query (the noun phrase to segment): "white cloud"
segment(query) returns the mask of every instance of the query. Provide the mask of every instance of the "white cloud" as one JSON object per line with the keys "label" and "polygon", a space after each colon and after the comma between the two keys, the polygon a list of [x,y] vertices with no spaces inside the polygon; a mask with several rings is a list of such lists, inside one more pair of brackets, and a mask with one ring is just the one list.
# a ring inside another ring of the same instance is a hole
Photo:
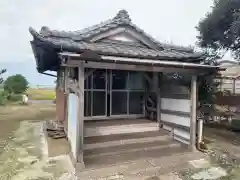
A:
{"label": "white cloud", "polygon": [[74,0],[43,0],[39,1],[19,0],[16,1],[2,0],[0,2],[0,47],[1,51],[0,56],[0,61],[18,61],[33,60],[33,57],[29,42],[31,37],[28,31],[28,27],[31,26],[39,30],[43,26],[48,26],[53,29],[74,30],[81,29],[112,17],[116,14],[118,10],[123,9],[128,10],[133,22],[138,25],[148,33],[160,40],[166,41],[171,41],[178,44],[185,45],[195,44],[197,32],[195,28],[200,18],[201,18],[209,11],[212,4],[212,0],[150,0],[146,1],[128,0],[106,0],[102,1],[90,0],[86,1]]}

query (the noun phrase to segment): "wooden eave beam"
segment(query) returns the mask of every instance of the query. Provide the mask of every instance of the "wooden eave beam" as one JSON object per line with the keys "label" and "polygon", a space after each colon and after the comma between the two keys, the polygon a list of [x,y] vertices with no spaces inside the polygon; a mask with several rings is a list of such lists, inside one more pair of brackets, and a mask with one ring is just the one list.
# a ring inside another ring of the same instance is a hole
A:
{"label": "wooden eave beam", "polygon": [[[103,69],[122,70],[135,71],[154,72],[183,72],[191,74],[202,73],[204,73],[204,71],[193,69],[179,68],[169,67],[153,66],[137,64],[113,63],[103,62],[99,62],[89,61],[84,63],[84,67],[86,68]],[[82,60],[75,60],[69,59],[66,63],[62,63],[62,66],[71,67],[78,67]]]}

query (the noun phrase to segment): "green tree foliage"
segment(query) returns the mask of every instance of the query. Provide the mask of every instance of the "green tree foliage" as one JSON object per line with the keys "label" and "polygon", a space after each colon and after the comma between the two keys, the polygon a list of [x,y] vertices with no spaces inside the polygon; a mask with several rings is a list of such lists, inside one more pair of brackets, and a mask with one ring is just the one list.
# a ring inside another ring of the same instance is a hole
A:
{"label": "green tree foliage", "polygon": [[0,69],[0,84],[4,83],[3,82],[3,78],[1,77],[3,73],[4,74],[6,71],[6,69]]}
{"label": "green tree foliage", "polygon": [[25,77],[19,74],[15,74],[17,75],[9,76],[6,80],[5,82],[4,80],[4,91],[8,92],[9,93],[19,94],[25,92],[27,90],[29,82],[28,84],[28,82]]}
{"label": "green tree foliage", "polygon": [[231,50],[236,57],[240,57],[240,4],[240,0],[215,0],[211,12],[206,15],[199,23],[197,28],[200,33],[198,37],[199,41],[199,45],[204,48],[212,49],[220,53],[229,50]]}
{"label": "green tree foliage", "polygon": [[[0,88],[0,105],[4,105],[6,102],[6,93],[3,91],[1,91],[1,86]],[[2,77],[2,73],[3,75],[6,71],[6,69],[1,69],[0,72],[0,85],[2,85],[3,81],[4,81]]]}

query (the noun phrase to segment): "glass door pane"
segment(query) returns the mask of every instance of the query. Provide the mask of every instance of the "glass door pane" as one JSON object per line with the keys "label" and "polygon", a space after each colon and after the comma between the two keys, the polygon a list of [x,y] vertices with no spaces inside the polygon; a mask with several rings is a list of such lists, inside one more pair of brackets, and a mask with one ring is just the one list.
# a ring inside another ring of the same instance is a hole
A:
{"label": "glass door pane", "polygon": [[91,116],[91,106],[92,102],[91,104],[92,95],[91,97],[92,92],[90,91],[84,91],[84,116],[87,117]]}
{"label": "glass door pane", "polygon": [[105,108],[106,102],[106,92],[104,91],[93,91],[93,116],[105,116],[106,114],[106,108],[105,110],[106,106]]}
{"label": "glass door pane", "polygon": [[112,73],[112,82],[111,89],[114,90],[125,90],[127,89],[127,85],[128,75],[127,71],[113,70]]}
{"label": "glass door pane", "polygon": [[112,97],[112,113],[110,114],[114,115],[118,115],[127,114],[127,92],[120,92],[114,91],[111,93]]}
{"label": "glass door pane", "polygon": [[123,115],[128,113],[128,108],[127,104],[128,100],[128,91],[127,89],[128,73],[127,71],[113,70],[111,74],[110,72],[110,86],[111,104],[111,111],[110,115]]}
{"label": "glass door pane", "polygon": [[129,113],[132,114],[143,114],[143,100],[144,92],[130,92],[129,95]]}
{"label": "glass door pane", "polygon": [[92,116],[106,116],[106,102],[107,84],[107,77],[106,70],[102,69],[97,69],[97,70],[93,72],[93,77],[92,81],[93,85],[92,94]]}
{"label": "glass door pane", "polygon": [[96,70],[93,74],[93,87],[94,91],[96,89],[100,90],[104,90],[105,92],[106,86],[106,70],[103,70],[99,69],[101,70]]}

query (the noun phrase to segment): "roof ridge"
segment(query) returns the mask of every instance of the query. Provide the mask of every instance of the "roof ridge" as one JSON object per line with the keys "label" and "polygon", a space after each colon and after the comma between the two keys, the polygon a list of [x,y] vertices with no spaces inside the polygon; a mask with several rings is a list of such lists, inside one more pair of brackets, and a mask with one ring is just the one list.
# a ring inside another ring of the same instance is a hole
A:
{"label": "roof ridge", "polygon": [[159,48],[157,49],[163,49],[179,51],[184,52],[193,52],[194,50],[193,48],[183,47],[176,45],[171,44],[163,43],[159,41],[155,38],[150,35],[133,23],[127,11],[123,9],[119,11],[118,11],[117,15],[114,17],[110,19],[103,21],[99,23],[83,29],[74,31],[68,31],[50,30],[50,28],[46,26],[42,27],[39,33],[43,36],[53,36],[61,38],[68,38],[77,41],[81,41],[89,38],[97,34],[112,28],[114,28],[121,25],[128,25],[133,28],[137,30],[140,33],[147,37],[151,41]]}
{"label": "roof ridge", "polygon": [[[45,36],[49,36],[53,35],[54,36],[52,32],[65,33],[71,34],[76,36],[79,35],[83,35],[83,34],[88,32],[93,31],[99,28],[99,26],[105,26],[112,23],[119,23],[120,20],[120,24],[125,24],[123,23],[131,22],[131,20],[129,16],[127,11],[125,10],[120,10],[115,17],[109,19],[101,22],[97,24],[93,25],[89,27],[74,31],[55,30],[51,30],[49,27],[45,26],[42,27],[39,33]],[[61,37],[62,37],[60,33],[59,35]],[[67,37],[67,34],[66,35]]]}

